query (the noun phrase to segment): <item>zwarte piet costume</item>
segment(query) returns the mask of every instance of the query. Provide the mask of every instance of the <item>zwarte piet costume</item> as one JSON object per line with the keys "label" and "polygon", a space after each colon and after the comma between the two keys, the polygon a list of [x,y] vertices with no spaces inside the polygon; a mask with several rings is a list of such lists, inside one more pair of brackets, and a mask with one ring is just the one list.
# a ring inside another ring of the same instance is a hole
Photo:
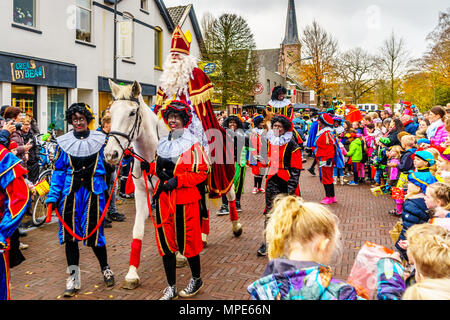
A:
{"label": "zwarte piet costume", "polygon": [[192,284],[180,292],[180,296],[190,296],[196,294],[202,284],[200,276],[200,253],[203,248],[199,203],[201,196],[197,186],[207,179],[208,167],[207,157],[202,146],[187,128],[192,120],[192,116],[189,106],[180,101],[173,101],[161,112],[166,124],[171,114],[179,115],[182,120],[184,129],[171,131],[168,136],[162,138],[158,144],[156,162],[150,165],[150,173],[156,175],[159,179],[155,187],[154,197],[156,208],[156,230],[155,234],[159,253],[162,257],[169,286],[166,290],[162,299],[167,300],[175,299],[178,295],[176,288],[176,258],[175,253],[178,251],[187,258],[192,272]]}
{"label": "zwarte piet costume", "polygon": [[4,146],[0,145],[0,300],[10,300],[9,259],[9,239],[14,232],[18,227],[22,219],[30,204],[31,200],[29,196],[29,191],[24,178],[28,171],[21,166],[21,160],[12,154]]}

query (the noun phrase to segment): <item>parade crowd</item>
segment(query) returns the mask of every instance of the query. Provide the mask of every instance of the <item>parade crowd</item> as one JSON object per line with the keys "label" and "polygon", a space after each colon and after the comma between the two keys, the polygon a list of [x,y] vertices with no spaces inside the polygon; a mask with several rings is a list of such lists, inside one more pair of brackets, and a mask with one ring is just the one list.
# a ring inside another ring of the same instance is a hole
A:
{"label": "parade crowd", "polygon": [[[48,209],[48,219],[55,212],[59,220],[58,239],[65,249],[68,276],[64,297],[73,297],[81,288],[79,243],[91,247],[98,261],[105,286],[115,286],[114,274],[108,262],[105,228],[111,227],[111,221],[123,221],[125,216],[117,212],[114,183],[119,175],[123,183],[122,195],[131,193],[127,185],[134,177],[136,201],[148,204],[167,283],[161,299],[190,298],[198,294],[204,285],[201,275],[201,254],[209,235],[209,211],[206,205],[206,195],[213,199],[221,199],[222,204],[216,215],[229,215],[234,237],[245,235],[239,219],[246,170],[250,167],[254,180],[252,194],[265,193],[264,226],[260,247],[255,254],[269,259],[264,274],[247,288],[251,298],[261,300],[351,300],[450,299],[450,107],[435,106],[422,115],[412,103],[402,102],[402,109],[395,113],[387,104],[382,111],[363,113],[352,105],[337,105],[324,112],[296,113],[284,87],[275,87],[268,105],[261,114],[214,114],[211,102],[214,86],[189,54],[190,42],[178,26],[174,33],[171,52],[165,64],[155,105],[150,108],[143,103],[139,85],[123,86],[110,83],[114,100],[101,118],[99,129],[91,108],[85,103],[75,103],[66,110],[66,121],[73,129],[56,139],[56,148],[52,166],[53,172],[45,203]],[[21,263],[20,257],[19,225],[31,206],[31,196],[38,179],[40,150],[36,137],[35,120],[22,114],[19,108],[6,106],[2,111],[4,120],[0,139],[0,300],[10,299],[9,268]],[[360,193],[362,184],[370,184],[373,196],[392,197],[392,210],[385,213],[399,218],[391,233],[396,250],[376,260],[376,288],[361,287],[350,281],[334,278],[332,267],[342,248],[339,220],[330,205],[339,202],[339,188],[346,183]],[[149,217],[147,207],[140,226],[138,205],[130,257],[130,273],[136,282],[143,236],[143,221]],[[324,198],[319,204],[303,199],[299,181],[302,174],[317,175],[324,189]],[[136,146],[151,137],[139,138],[151,121],[161,120],[165,128],[152,152]],[[186,260],[192,274],[189,284],[179,292],[176,283],[176,270],[179,255]],[[147,178],[148,174],[158,179],[153,189],[151,205],[137,176]],[[211,161],[211,150],[225,154],[225,163]],[[213,149],[210,144],[213,132],[220,135],[221,143]],[[314,160],[310,168],[303,168],[308,156]],[[121,125],[129,119],[135,121],[123,131]],[[370,289],[375,289],[374,297],[366,293]],[[120,112],[127,118],[118,119]],[[122,174],[117,175],[120,166]]]}

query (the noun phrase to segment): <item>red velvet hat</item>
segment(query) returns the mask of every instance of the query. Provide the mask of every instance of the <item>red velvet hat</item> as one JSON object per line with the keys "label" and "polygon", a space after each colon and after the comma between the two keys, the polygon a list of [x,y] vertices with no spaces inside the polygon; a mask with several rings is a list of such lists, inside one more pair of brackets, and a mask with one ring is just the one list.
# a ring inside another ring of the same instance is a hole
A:
{"label": "red velvet hat", "polygon": [[188,55],[189,55],[190,51],[191,39],[188,39],[181,29],[180,26],[177,26],[174,31],[173,35],[172,36],[172,43],[170,52],[178,53],[182,53]]}
{"label": "red velvet hat", "polygon": [[333,126],[334,125],[334,121],[332,117],[328,114],[326,113],[319,115],[319,119],[325,124],[329,126]]}

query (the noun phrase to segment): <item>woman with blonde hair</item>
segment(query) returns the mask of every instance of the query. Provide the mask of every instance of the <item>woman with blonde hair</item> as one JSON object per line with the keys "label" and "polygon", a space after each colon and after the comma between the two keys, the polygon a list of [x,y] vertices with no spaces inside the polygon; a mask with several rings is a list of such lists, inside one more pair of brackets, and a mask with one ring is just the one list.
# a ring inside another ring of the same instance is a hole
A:
{"label": "woman with blonde hair", "polygon": [[296,196],[278,196],[275,200],[274,205],[266,231],[266,237],[268,245],[268,255],[270,260],[262,277],[247,288],[253,300],[353,300],[360,299],[352,286],[332,277],[332,269],[328,266],[340,249],[340,233],[338,227],[338,218],[324,206],[316,203],[306,202],[301,198]]}

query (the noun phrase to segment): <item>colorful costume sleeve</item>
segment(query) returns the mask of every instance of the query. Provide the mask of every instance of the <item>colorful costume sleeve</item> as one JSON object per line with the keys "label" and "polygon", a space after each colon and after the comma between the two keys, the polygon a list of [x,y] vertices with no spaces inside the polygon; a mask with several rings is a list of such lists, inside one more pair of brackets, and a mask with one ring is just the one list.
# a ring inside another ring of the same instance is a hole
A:
{"label": "colorful costume sleeve", "polygon": [[378,261],[377,266],[377,300],[400,300],[405,290],[404,269],[401,263],[391,258],[383,258]]}
{"label": "colorful costume sleeve", "polygon": [[4,203],[1,204],[4,208],[3,212],[0,212],[0,249],[4,249],[8,246],[6,240],[10,237],[17,228],[30,203],[29,191],[23,176],[27,174],[27,170],[20,165],[20,160],[12,154],[4,147],[0,147],[0,186],[4,199]]}
{"label": "colorful costume sleeve", "polygon": [[197,144],[192,151],[193,167],[191,172],[186,172],[178,176],[177,175],[178,181],[178,187],[194,187],[206,180],[208,171],[208,167],[206,159],[206,155],[204,153],[203,149]]}
{"label": "colorful costume sleeve", "polygon": [[54,157],[56,158],[52,175],[49,193],[48,193],[47,197],[46,204],[53,203],[57,203],[60,198],[61,198],[66,176],[66,171],[68,164],[68,158],[66,153],[58,146],[55,152],[56,156]]}

